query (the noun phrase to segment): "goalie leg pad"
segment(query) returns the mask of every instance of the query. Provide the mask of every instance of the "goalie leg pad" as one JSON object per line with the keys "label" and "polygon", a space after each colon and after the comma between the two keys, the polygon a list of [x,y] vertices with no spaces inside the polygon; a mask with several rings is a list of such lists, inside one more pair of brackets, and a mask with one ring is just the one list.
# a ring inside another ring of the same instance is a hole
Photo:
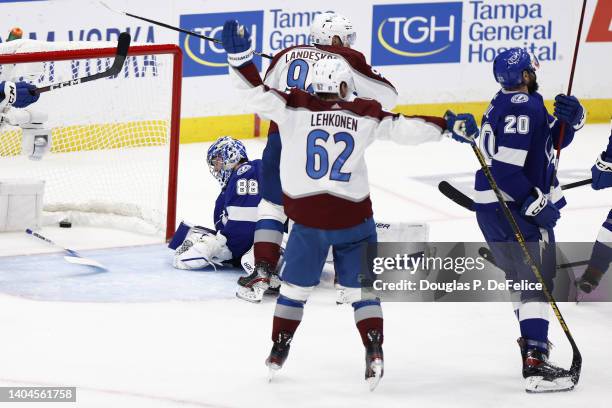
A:
{"label": "goalie leg pad", "polygon": [[232,259],[232,252],[227,248],[225,237],[221,234],[213,235],[194,232],[187,238],[176,252],[173,265],[177,268],[190,270],[201,269],[211,265],[219,265],[224,261]]}

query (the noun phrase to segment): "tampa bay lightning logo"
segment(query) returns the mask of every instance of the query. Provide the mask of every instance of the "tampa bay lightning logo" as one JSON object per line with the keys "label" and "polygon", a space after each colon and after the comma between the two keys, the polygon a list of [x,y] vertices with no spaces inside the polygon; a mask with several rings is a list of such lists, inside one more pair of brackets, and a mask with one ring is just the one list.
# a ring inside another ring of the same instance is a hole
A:
{"label": "tampa bay lightning logo", "polygon": [[525,94],[522,93],[514,95],[511,99],[511,102],[516,104],[523,103],[527,102],[529,100],[529,96]]}
{"label": "tampa bay lightning logo", "polygon": [[242,166],[237,170],[237,175],[239,176],[247,172],[251,167],[250,165],[246,165],[246,164]]}
{"label": "tampa bay lightning logo", "polygon": [[518,63],[520,60],[520,52],[518,51],[516,51],[512,53],[512,55],[508,58],[507,62],[509,65],[513,65]]}

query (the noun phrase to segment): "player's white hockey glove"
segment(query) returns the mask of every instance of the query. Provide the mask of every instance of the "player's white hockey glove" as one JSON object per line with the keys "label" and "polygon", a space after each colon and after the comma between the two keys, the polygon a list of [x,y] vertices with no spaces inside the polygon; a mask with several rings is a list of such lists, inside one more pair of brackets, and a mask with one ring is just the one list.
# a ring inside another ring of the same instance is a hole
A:
{"label": "player's white hockey glove", "polygon": [[479,128],[473,115],[468,113],[460,114],[456,114],[449,110],[446,112],[444,117],[447,122],[447,130],[452,138],[457,141],[464,143],[472,143],[479,135]]}
{"label": "player's white hockey glove", "polygon": [[242,66],[248,63],[252,60],[253,54],[252,44],[249,31],[244,25],[239,25],[238,20],[227,20],[224,25],[222,35],[222,44],[227,53],[228,58],[228,62],[231,66],[238,67]]}
{"label": "player's white hockey glove", "polygon": [[532,195],[527,198],[523,204],[521,210],[521,214],[528,217],[533,217],[533,219],[541,228],[553,228],[560,217],[560,211],[548,199],[539,188],[535,187]]}
{"label": "player's white hockey glove", "polygon": [[559,119],[571,125],[575,131],[582,128],[586,121],[586,111],[582,106],[577,98],[573,96],[569,96],[562,94],[560,94],[555,97],[554,110],[554,115]]}
{"label": "player's white hockey glove", "polygon": [[16,83],[9,81],[0,82],[0,110],[4,110],[8,106],[12,106],[18,108],[23,108],[37,101],[40,95],[32,92],[36,89],[36,86],[23,81],[16,82]]}
{"label": "player's white hockey glove", "polygon": [[592,188],[596,190],[612,187],[612,158],[606,157],[606,152],[602,152],[598,157],[595,165],[591,168],[592,178]]}
{"label": "player's white hockey glove", "polygon": [[232,254],[226,245],[227,240],[225,236],[219,232],[215,235],[211,234],[204,234],[196,232],[187,237],[183,243],[177,250],[174,257],[173,266],[178,269],[192,270],[205,268],[210,265],[214,267],[232,258]]}

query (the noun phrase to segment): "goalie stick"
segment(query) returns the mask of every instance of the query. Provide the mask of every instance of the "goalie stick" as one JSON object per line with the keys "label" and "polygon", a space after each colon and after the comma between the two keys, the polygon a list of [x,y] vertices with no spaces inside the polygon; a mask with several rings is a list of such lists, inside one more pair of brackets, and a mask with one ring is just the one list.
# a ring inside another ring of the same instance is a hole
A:
{"label": "goalie stick", "polygon": [[537,280],[542,285],[542,291],[553,311],[572,348],[572,361],[569,371],[571,375],[571,379],[574,386],[579,382],[582,364],[582,357],[577,345],[570,331],[554,298],[549,290],[539,269],[528,248],[524,237],[497,184],[487,164],[484,156],[472,137],[470,145],[480,164],[482,170],[497,198],[504,214],[512,229],[516,239],[523,253],[525,262],[530,268],[534,274]]}
{"label": "goalie stick", "polygon": [[[113,12],[144,21],[172,30],[186,34],[189,36],[193,36],[199,38],[218,44],[222,44],[222,41],[218,39],[200,34],[174,26],[165,23],[129,13],[125,11],[116,10],[112,8],[103,1],[99,0],[100,4],[109,10]],[[258,56],[270,59],[274,59],[272,55],[254,51],[254,54]]]}
{"label": "goalie stick", "polygon": [[128,53],[131,40],[130,33],[124,32],[119,35],[116,55],[115,56],[114,61],[111,67],[105,71],[89,76],[74,79],[38,88],[33,93],[40,94],[46,92],[52,91],[56,89],[88,82],[103,78],[114,76],[118,74],[121,70]]}
{"label": "goalie stick", "polygon": [[68,254],[63,258],[69,263],[89,266],[105,271],[108,269],[97,261],[82,256],[75,251],[70,249],[65,248],[56,243],[50,239],[45,237],[42,235],[35,232],[30,229],[26,229],[25,232],[30,235],[46,242],[61,249]]}
{"label": "goalie stick", "polygon": [[[461,206],[470,211],[474,211],[474,201],[469,197],[465,194],[446,181],[441,181],[438,185],[438,189],[442,194],[456,203]],[[592,178],[588,179],[575,182],[560,186],[562,190],[567,190],[578,187],[590,184],[592,182]]]}

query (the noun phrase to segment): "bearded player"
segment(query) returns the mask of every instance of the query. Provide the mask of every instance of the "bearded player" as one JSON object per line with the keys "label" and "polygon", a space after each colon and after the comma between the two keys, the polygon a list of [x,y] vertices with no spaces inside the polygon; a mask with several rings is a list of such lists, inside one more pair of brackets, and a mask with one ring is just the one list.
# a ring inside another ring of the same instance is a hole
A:
{"label": "bearded player", "polygon": [[[499,54],[493,62],[494,77],[501,87],[492,100],[482,119],[480,146],[488,159],[491,172],[524,237],[530,252],[541,272],[547,287],[551,292],[555,269],[555,242],[554,227],[560,216],[560,209],[566,204],[557,179],[553,179],[555,148],[566,148],[572,141],[575,133],[585,124],[585,111],[575,97],[560,94],[555,99],[554,117],[547,112],[542,95],[538,93],[537,70],[539,64],[535,58],[521,48],[513,48]],[[532,392],[570,391],[574,386],[570,372],[549,362],[548,317],[550,306],[541,290],[525,290],[520,293],[520,301],[515,306],[515,313],[519,321],[520,333],[519,343],[522,357],[526,391]],[[475,207],[478,224],[497,261],[509,280],[539,283],[517,244],[515,236],[483,171],[478,170],[475,180]],[[561,140],[561,122],[566,124],[565,137]]]}

